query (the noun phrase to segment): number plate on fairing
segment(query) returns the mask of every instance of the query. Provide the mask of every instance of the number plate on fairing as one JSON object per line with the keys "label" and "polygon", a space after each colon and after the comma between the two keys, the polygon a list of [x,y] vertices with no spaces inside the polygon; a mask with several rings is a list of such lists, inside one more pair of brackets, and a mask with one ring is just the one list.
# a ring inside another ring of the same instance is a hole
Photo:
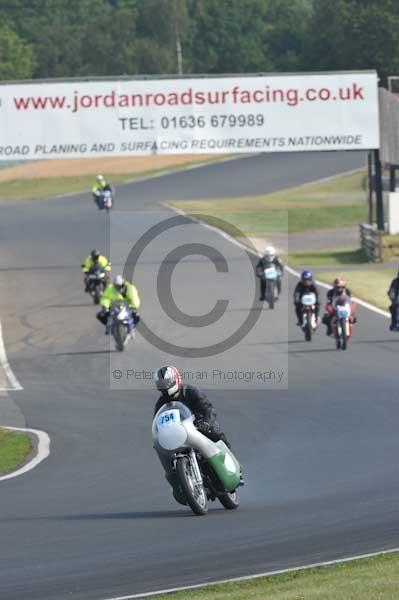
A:
{"label": "number plate on fairing", "polygon": [[162,414],[158,416],[157,421],[157,426],[158,430],[164,427],[169,427],[167,426],[173,425],[180,424],[180,412],[176,408],[172,410],[163,412]]}
{"label": "number plate on fairing", "polygon": [[272,280],[277,278],[277,271],[275,267],[274,266],[272,267],[267,268],[264,270],[265,276],[265,278],[268,279]]}

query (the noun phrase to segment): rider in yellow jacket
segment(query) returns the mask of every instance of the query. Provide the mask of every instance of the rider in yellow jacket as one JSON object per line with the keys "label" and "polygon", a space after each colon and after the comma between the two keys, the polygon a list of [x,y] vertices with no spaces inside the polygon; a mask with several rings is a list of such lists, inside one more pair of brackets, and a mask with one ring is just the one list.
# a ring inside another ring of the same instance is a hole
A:
{"label": "rider in yellow jacket", "polygon": [[106,282],[107,284],[109,275],[111,268],[111,264],[105,256],[100,254],[96,249],[93,249],[88,257],[87,256],[82,265],[82,270],[85,275],[84,281],[85,287],[85,291],[88,292],[88,281],[87,276],[90,272],[92,268],[98,265],[103,269],[107,276]]}
{"label": "rider in yellow jacket", "polygon": [[93,185],[92,190],[93,198],[95,203],[100,210],[101,207],[100,202],[101,198],[101,194],[106,190],[111,191],[114,200],[115,193],[114,195],[114,189],[112,183],[106,180],[103,175],[98,175],[96,178],[96,183]]}
{"label": "rider in yellow jacket", "polygon": [[116,275],[114,282],[108,285],[103,294],[101,300],[102,311],[97,314],[97,318],[106,326],[106,333],[108,333],[107,326],[110,306],[115,302],[125,300],[132,311],[133,320],[136,325],[139,322],[140,318],[137,312],[140,306],[140,298],[137,288],[131,283],[125,280],[122,275]]}

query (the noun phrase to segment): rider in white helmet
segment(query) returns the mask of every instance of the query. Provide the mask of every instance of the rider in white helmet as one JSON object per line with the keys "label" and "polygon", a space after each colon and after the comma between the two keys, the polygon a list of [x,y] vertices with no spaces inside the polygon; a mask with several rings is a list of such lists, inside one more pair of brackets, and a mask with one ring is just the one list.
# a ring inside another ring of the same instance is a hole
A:
{"label": "rider in white helmet", "polygon": [[265,298],[266,286],[265,269],[273,265],[276,267],[278,274],[277,282],[277,286],[278,294],[282,293],[281,292],[281,278],[284,270],[284,266],[282,262],[278,257],[276,253],[276,249],[272,246],[268,246],[265,250],[264,256],[258,261],[256,268],[256,274],[260,279],[260,296],[259,300],[264,302]]}

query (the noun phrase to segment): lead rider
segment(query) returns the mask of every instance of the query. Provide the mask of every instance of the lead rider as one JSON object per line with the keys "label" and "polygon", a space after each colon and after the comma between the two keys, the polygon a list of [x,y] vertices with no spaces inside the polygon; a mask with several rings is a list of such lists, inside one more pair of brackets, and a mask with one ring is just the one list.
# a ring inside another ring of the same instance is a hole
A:
{"label": "lead rider", "polygon": [[[192,386],[182,384],[182,378],[181,374],[177,368],[173,366],[164,366],[159,369],[155,375],[155,379],[156,387],[162,394],[155,405],[154,412],[154,416],[163,405],[174,401],[181,402],[186,405],[195,416],[194,424],[199,431],[214,442],[221,440],[230,448],[230,445],[218,422],[216,412],[213,406],[204,393]],[[165,471],[166,478],[172,487],[174,496],[177,501],[182,504],[186,504],[185,498],[175,474],[171,469],[171,466],[167,464],[161,458]],[[240,484],[243,485],[242,475],[240,475]]]}
{"label": "lead rider", "polygon": [[155,377],[156,387],[162,394],[156,403],[154,410],[154,416],[162,406],[167,403],[173,401],[183,402],[195,416],[195,420],[194,424],[199,431],[214,442],[221,440],[230,448],[230,445],[225,435],[221,430],[214,407],[203,392],[192,386],[182,384],[182,378],[181,374],[177,368],[173,366],[164,366],[157,370]]}

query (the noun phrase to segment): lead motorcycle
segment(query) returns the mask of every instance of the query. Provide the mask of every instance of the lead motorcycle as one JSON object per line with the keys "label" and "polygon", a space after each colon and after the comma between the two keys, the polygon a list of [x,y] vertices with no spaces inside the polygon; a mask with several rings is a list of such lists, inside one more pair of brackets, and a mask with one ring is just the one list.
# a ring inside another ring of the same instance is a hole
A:
{"label": "lead motorcycle", "polygon": [[311,341],[313,333],[315,332],[318,325],[316,315],[316,295],[312,292],[305,294],[301,297],[302,313],[302,329],[305,335],[305,341]]}
{"label": "lead motorcycle", "polygon": [[165,470],[167,479],[177,482],[179,489],[174,491],[174,497],[181,504],[188,504],[195,515],[205,515],[208,511],[208,500],[214,501],[218,499],[227,510],[237,509],[239,505],[237,490],[240,484],[241,466],[231,451],[223,441],[213,442],[197,430],[194,424],[195,417],[186,405],[178,401],[172,401],[161,406],[154,418],[152,426],[153,446]]}
{"label": "lead motorcycle", "polygon": [[117,301],[112,304],[110,309],[109,322],[108,324],[109,330],[115,341],[115,347],[117,351],[124,351],[125,348],[128,342],[134,335],[134,329],[135,327],[132,312],[128,305],[125,301]]}

